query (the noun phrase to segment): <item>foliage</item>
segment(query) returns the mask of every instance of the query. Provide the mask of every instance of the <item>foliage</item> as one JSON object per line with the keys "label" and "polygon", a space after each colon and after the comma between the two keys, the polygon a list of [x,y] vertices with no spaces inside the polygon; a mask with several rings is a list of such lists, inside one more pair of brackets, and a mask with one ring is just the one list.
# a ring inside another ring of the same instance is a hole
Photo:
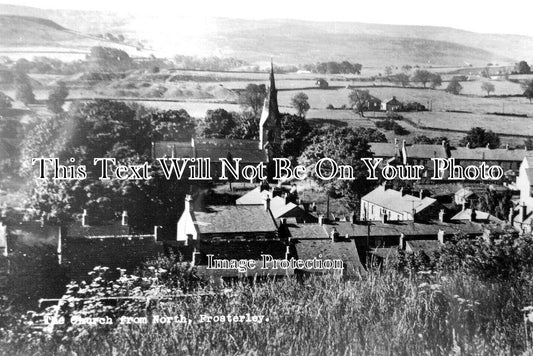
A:
{"label": "foliage", "polygon": [[323,89],[327,89],[329,87],[329,83],[324,79],[322,78],[320,78],[316,81],[319,88]]}
{"label": "foliage", "polygon": [[417,69],[412,76],[411,79],[412,82],[419,82],[423,84],[424,88],[425,88],[427,83],[431,81],[433,77],[433,73],[430,72],[426,70]]}
{"label": "foliage", "polygon": [[27,105],[27,104],[31,104],[35,103],[35,98],[31,84],[30,79],[27,75],[22,72],[16,72],[15,77],[15,98],[20,101]]}
{"label": "foliage", "polygon": [[297,111],[298,115],[301,117],[305,117],[305,115],[310,108],[310,106],[308,100],[309,99],[307,95],[303,92],[298,92],[291,100],[291,102],[293,106]]}
{"label": "foliage", "polygon": [[250,110],[254,116],[258,117],[262,109],[265,99],[267,95],[266,86],[263,84],[258,85],[256,84],[248,84],[244,90],[239,94],[239,103],[244,110]]}
{"label": "foliage", "polygon": [[436,73],[432,73],[431,77],[430,75],[431,88],[434,89],[437,87],[442,85],[442,79],[440,75]]}
{"label": "foliage", "polygon": [[480,196],[477,206],[477,209],[481,211],[487,212],[496,217],[503,220],[507,220],[509,215],[509,211],[513,208],[512,195],[510,191],[506,191],[502,192],[494,190],[489,189]]}
{"label": "foliage", "polygon": [[12,107],[12,101],[7,95],[2,92],[0,92],[0,109],[8,109]]}
{"label": "foliage", "polygon": [[228,137],[228,138],[235,139],[258,140],[259,136],[259,118],[250,112],[246,111],[234,116],[236,120],[236,126],[232,130]]}
{"label": "foliage", "polygon": [[244,66],[250,64],[245,61],[237,59],[232,57],[226,58],[221,58],[212,56],[210,57],[200,57],[181,55],[176,55],[173,59],[174,63],[177,68],[184,69],[206,70],[213,71],[225,71],[233,69]]}
{"label": "foliage", "polygon": [[517,63],[515,68],[517,73],[520,74],[527,74],[531,73],[531,69],[527,62],[525,61],[521,61]]}
{"label": "foliage", "polygon": [[145,118],[143,120],[149,121],[153,131],[151,138],[154,141],[186,141],[191,139],[195,133],[195,121],[183,108],[178,110],[167,110],[163,111],[159,110],[150,110],[144,114]]}
{"label": "foliage", "polygon": [[47,105],[50,110],[55,113],[59,113],[64,112],[62,108],[69,93],[65,83],[60,80],[52,89],[49,95]]}
{"label": "foliage", "polygon": [[305,118],[296,115],[284,114],[281,120],[281,155],[288,158],[295,159],[300,156],[300,155],[308,143],[308,136],[311,131],[311,128]]}
{"label": "foliage", "polygon": [[408,75],[404,73],[399,73],[389,77],[395,83],[399,84],[403,87],[405,87],[409,85],[410,79]]}
{"label": "foliage", "polygon": [[533,80],[529,80],[531,81],[527,81],[522,85],[524,90],[523,96],[524,96],[529,99],[530,103],[532,102],[533,96]]}
{"label": "foliage", "polygon": [[320,62],[315,65],[305,65],[304,68],[312,72],[324,74],[360,74],[362,69],[362,65],[358,63],[351,63],[347,61],[337,62],[332,61],[328,62]]}
{"label": "foliage", "polygon": [[487,82],[483,82],[481,86],[481,90],[487,92],[487,96],[491,94],[490,93],[495,91],[495,86],[491,83]]}
{"label": "foliage", "polygon": [[206,112],[206,116],[199,124],[197,132],[199,136],[209,138],[225,138],[229,136],[235,128],[237,124],[237,121],[233,113],[228,112],[223,109],[218,109],[214,110],[209,110]]}
{"label": "foliage", "polygon": [[[361,132],[348,128],[342,128],[324,132],[322,136],[315,136],[299,158],[299,162],[307,167],[311,166],[315,168],[316,163],[321,159],[326,157],[332,159],[339,165],[348,165],[353,167],[353,179],[347,180],[336,179],[326,180],[320,179],[315,174],[314,178],[320,186],[326,189],[327,193],[333,197],[344,197],[347,206],[352,210],[359,205],[359,200],[362,195],[371,189],[366,179],[367,175],[367,170],[360,158],[373,157],[368,142],[365,138],[360,136]],[[322,168],[323,175],[328,176],[333,172],[330,164],[324,164]]]}
{"label": "foliage", "polygon": [[463,88],[459,81],[454,79],[452,79],[445,90],[447,92],[455,95],[459,95]]}
{"label": "foliage", "polygon": [[490,148],[495,148],[499,147],[500,143],[500,139],[498,135],[490,130],[486,130],[482,128],[478,127],[474,127],[468,132],[466,136],[461,139],[460,144],[462,146],[466,146],[468,142],[471,148],[482,147],[486,147],[488,144]]}
{"label": "foliage", "polygon": [[396,135],[405,135],[409,134],[409,131],[407,130],[402,126],[393,120],[394,119],[386,118],[388,119],[376,121],[375,123],[376,127],[389,131],[393,130]]}
{"label": "foliage", "polygon": [[349,93],[348,99],[351,107],[357,112],[358,112],[361,117],[364,117],[364,110],[368,110],[370,102],[372,101],[372,97],[368,90],[354,89]]}
{"label": "foliage", "polygon": [[418,135],[413,138],[413,143],[416,144],[440,144],[444,141],[448,142],[449,141],[447,137],[442,136],[431,138],[427,136],[423,135]]}

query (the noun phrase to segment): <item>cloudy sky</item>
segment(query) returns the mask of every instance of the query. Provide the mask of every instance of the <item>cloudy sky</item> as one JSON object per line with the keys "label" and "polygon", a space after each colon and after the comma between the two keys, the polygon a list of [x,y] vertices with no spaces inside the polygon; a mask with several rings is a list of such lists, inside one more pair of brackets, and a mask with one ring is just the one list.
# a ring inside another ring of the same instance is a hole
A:
{"label": "cloudy sky", "polygon": [[329,0],[325,1],[279,0],[191,0],[187,1],[171,0],[154,0],[146,1],[132,0],[128,1],[94,0],[0,0],[0,3],[22,5],[45,8],[114,11],[124,11],[132,13],[170,16],[171,14],[182,15],[229,17],[252,19],[279,18],[318,21],[340,21],[394,24],[445,26],[485,33],[507,33],[533,36],[533,29],[531,25],[533,9],[533,0],[481,1],[455,0],[436,1],[425,0]]}

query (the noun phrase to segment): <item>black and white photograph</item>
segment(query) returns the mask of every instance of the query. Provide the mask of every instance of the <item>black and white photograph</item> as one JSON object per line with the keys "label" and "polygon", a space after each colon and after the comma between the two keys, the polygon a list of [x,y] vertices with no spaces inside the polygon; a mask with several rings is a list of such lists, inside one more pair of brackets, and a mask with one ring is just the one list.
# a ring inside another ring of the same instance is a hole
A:
{"label": "black and white photograph", "polygon": [[487,2],[402,0],[250,1],[240,0],[154,1],[0,0],[0,356],[178,355],[403,355],[533,355],[533,3],[526,1]]}

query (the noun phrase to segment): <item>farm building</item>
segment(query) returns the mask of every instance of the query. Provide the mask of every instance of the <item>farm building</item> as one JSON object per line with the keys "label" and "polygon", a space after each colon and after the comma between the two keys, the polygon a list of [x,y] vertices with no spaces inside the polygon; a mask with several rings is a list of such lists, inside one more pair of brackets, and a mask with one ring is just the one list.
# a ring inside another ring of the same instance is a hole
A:
{"label": "farm building", "polygon": [[400,109],[402,105],[402,104],[399,100],[398,101],[394,95],[392,98],[386,101],[383,101],[381,104],[381,110],[386,111],[396,111]]}

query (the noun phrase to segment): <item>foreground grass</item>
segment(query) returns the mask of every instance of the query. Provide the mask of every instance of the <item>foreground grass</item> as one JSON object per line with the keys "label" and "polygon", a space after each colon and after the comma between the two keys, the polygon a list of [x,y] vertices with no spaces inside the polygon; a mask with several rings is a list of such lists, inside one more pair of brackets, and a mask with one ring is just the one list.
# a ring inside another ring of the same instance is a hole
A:
{"label": "foreground grass", "polygon": [[[254,284],[235,284],[224,293],[211,296],[186,298],[170,303],[160,303],[152,310],[152,314],[169,315],[183,315],[194,320],[191,325],[173,324],[124,325],[107,327],[103,326],[81,326],[58,329],[51,334],[33,332],[23,327],[2,332],[0,347],[2,354],[15,355],[108,355],[235,354],[340,355],[424,355],[458,354],[485,355],[521,354],[527,349],[521,309],[532,299],[532,285],[514,285],[512,281],[483,282],[474,277],[461,274],[450,276],[430,274],[403,275],[393,271],[382,272],[371,271],[367,279],[360,281],[340,281],[330,277],[312,278],[302,281],[291,279]],[[244,323],[198,323],[199,315],[239,315],[247,313],[264,316],[269,319],[260,324]],[[140,308],[135,311],[136,316],[145,315],[147,309]],[[94,306],[85,305],[87,316]]]}

